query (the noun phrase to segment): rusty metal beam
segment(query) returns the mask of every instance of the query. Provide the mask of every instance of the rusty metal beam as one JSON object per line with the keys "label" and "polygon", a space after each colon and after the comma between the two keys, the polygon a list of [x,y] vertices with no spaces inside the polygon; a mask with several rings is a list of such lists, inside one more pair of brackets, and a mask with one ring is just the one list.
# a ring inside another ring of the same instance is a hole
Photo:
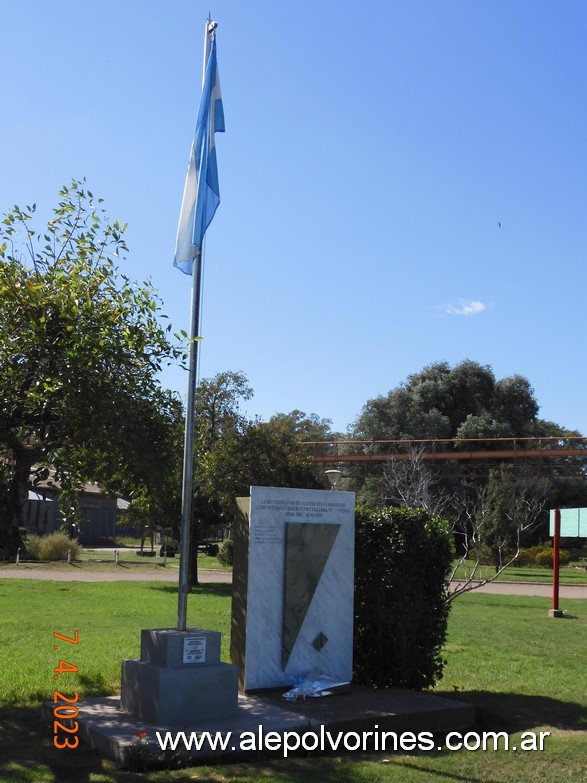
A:
{"label": "rusty metal beam", "polygon": [[[418,455],[418,459],[425,461],[450,460],[511,459],[526,459],[568,457],[582,457],[587,458],[587,450],[583,449],[561,448],[556,449],[523,450],[522,449],[473,451],[435,452],[425,452]],[[382,453],[378,454],[354,454],[312,455],[312,461],[316,463],[405,461],[414,458],[410,453]]]}
{"label": "rusty metal beam", "polygon": [[[304,445],[311,449],[313,462],[317,463],[405,461],[415,458],[427,461],[501,459],[552,459],[566,457],[587,457],[587,438],[580,436],[566,437],[459,439],[404,440],[384,441],[355,441],[351,440],[328,442],[305,442]],[[371,449],[375,447],[381,448],[380,453],[339,454],[339,450]],[[329,450],[328,454],[315,452]]]}

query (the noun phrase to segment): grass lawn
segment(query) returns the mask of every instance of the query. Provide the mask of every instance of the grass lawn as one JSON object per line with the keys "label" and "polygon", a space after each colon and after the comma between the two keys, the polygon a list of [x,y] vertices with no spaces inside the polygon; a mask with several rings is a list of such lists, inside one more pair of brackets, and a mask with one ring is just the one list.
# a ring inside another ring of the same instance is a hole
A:
{"label": "grass lawn", "polygon": [[[526,582],[534,582],[548,584],[552,584],[553,578],[553,569],[534,566],[520,567],[512,565],[504,570],[498,577],[499,581]],[[587,584],[587,565],[571,564],[560,568],[560,584]],[[475,573],[475,578],[480,580],[493,578],[495,574],[495,568],[491,566],[479,566]],[[472,571],[473,563],[467,563],[466,566],[460,566],[454,578],[462,580]]]}
{"label": "grass lawn", "polygon": [[[138,657],[140,628],[176,625],[177,587],[159,582],[71,583],[11,579],[0,581],[0,612],[4,637],[0,652],[0,780],[4,783],[119,783],[197,781],[208,783],[256,783],[260,780],[288,783],[367,783],[536,783],[587,783],[587,671],[585,653],[587,646],[587,600],[560,602],[572,619],[548,619],[549,599],[467,594],[455,601],[450,619],[445,675],[435,691],[476,704],[479,730],[505,731],[514,737],[525,731],[551,731],[543,752],[481,751],[398,753],[284,759],[140,774],[122,771],[81,746],[75,751],[57,751],[52,744],[51,728],[39,715],[38,702],[51,697],[56,686],[52,673],[60,657],[79,667],[79,673],[60,674],[59,686],[66,695],[78,690],[80,697],[118,692],[122,657]],[[202,585],[188,600],[188,623],[223,631],[223,659],[227,660],[230,613],[230,585]],[[71,637],[77,629],[80,643],[76,646],[54,639],[54,631]]]}
{"label": "grass lawn", "polygon": [[[167,558],[166,562],[157,554],[153,557],[140,557],[132,550],[119,549],[119,565],[116,565],[114,550],[88,549],[83,549],[79,557],[74,563],[74,567],[80,567],[86,570],[100,571],[109,570],[116,570],[122,568],[130,568],[134,570],[141,568],[152,570],[165,567],[170,570],[179,570],[179,557]],[[197,559],[198,569],[232,572],[232,566],[223,566],[216,557],[210,557],[204,554],[199,554]],[[37,568],[41,569],[52,568],[66,569],[71,568],[65,561],[35,561],[29,560],[21,562],[28,568]],[[5,561],[0,567],[15,565]]]}
{"label": "grass lawn", "polygon": [[[499,581],[530,582],[552,584],[553,574],[552,569],[537,567],[523,567],[509,566],[499,577]],[[113,549],[98,549],[84,548],[75,564],[87,570],[111,570],[115,568],[115,554]],[[129,567],[135,569],[139,567],[151,569],[164,566],[164,559],[158,555],[161,546],[157,546],[155,557],[139,557],[134,549],[122,547],[118,550],[120,567]],[[587,560],[580,560],[560,569],[560,584],[587,584]],[[198,557],[198,568],[231,572],[233,567],[222,565],[217,558],[200,553]],[[476,579],[491,579],[495,574],[493,566],[480,566],[476,572]],[[468,563],[459,568],[455,578],[463,580],[474,564]],[[35,563],[28,561],[26,567],[62,567],[63,563]],[[166,565],[168,569],[179,570],[179,557],[167,558]],[[145,551],[149,550],[149,546],[145,546]]]}
{"label": "grass lawn", "polygon": [[[147,557],[139,556],[136,551],[123,548],[119,549],[119,562],[128,565],[134,566],[136,565],[163,564],[164,558],[159,556],[160,546],[157,546],[154,550],[156,554],[152,557]],[[107,564],[115,562],[115,554],[113,550],[109,549],[99,549],[83,548],[79,558],[78,562],[84,563],[89,562],[94,563]],[[197,559],[199,568],[232,571],[231,567],[222,565],[217,557],[211,557],[203,553],[199,553]],[[179,556],[167,558],[167,567],[179,567]],[[149,546],[145,546],[144,551],[151,551]]]}

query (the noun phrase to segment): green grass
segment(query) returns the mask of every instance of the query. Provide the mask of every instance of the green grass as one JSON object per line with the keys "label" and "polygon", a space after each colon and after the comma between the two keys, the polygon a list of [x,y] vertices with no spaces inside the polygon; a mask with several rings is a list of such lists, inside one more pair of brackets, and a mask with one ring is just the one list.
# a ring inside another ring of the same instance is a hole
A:
{"label": "green grass", "polygon": [[537,726],[547,723],[575,730],[587,730],[587,671],[583,663],[587,638],[587,600],[569,600],[560,602],[567,615],[564,619],[547,618],[549,600],[535,597],[470,594],[454,601],[445,652],[447,662],[443,678],[437,686],[437,692],[456,693],[458,697],[476,704],[493,720],[513,731],[532,723]]}
{"label": "green grass", "polygon": [[[521,567],[509,566],[497,577],[501,581],[524,582],[534,582],[548,584],[552,584],[553,574],[553,569],[534,566]],[[585,565],[571,564],[560,569],[560,583],[569,584],[587,584],[587,569]],[[475,579],[492,579],[495,575],[495,568],[491,566],[479,566],[475,573]],[[462,580],[472,573],[473,562],[469,562],[458,568],[455,578]]]}
{"label": "green grass", "polygon": [[[536,567],[519,567],[511,566],[499,575],[499,581],[526,582],[534,582],[552,585],[553,573],[552,569]],[[76,564],[91,570],[113,569],[115,562],[114,550],[84,548]],[[156,553],[155,557],[139,557],[133,550],[122,547],[119,551],[119,562],[124,566],[135,568],[142,567],[151,569],[163,566],[164,560],[158,554],[160,547],[155,548]],[[580,564],[576,562],[560,569],[560,584],[580,585],[587,584],[587,561],[583,560]],[[231,572],[233,567],[222,565],[216,557],[210,557],[204,554],[198,554],[198,567],[202,569]],[[492,579],[495,573],[493,566],[480,566],[476,573],[476,579]],[[471,571],[472,563],[459,567],[455,578],[462,580]],[[179,557],[167,558],[167,569],[179,569]],[[47,567],[48,563],[39,563],[36,567]],[[33,563],[26,564],[35,568]],[[144,550],[150,550],[147,545]],[[50,566],[57,567],[58,563]]]}
{"label": "green grass", "polygon": [[[6,579],[0,582],[0,613],[2,617],[3,643],[0,649],[0,704],[26,705],[35,704],[53,694],[54,685],[52,671],[58,659],[52,645],[59,644],[59,656],[79,667],[79,674],[64,674],[59,679],[59,684],[78,691],[82,697],[116,692],[120,681],[121,659],[139,657],[140,629],[151,627],[174,627],[177,620],[177,585],[157,582],[100,582],[96,583],[74,582],[23,581]],[[230,585],[206,585],[196,589],[188,602],[188,624],[223,631],[223,654],[228,655],[230,612]],[[53,636],[54,632],[72,637],[76,629],[79,633],[79,645],[58,642]]]}
{"label": "green grass", "polygon": [[[119,549],[119,562],[126,565],[163,565],[164,558],[159,556],[160,546],[155,549],[156,555],[153,557],[140,557],[134,550]],[[105,564],[112,564],[116,561],[114,551],[97,549],[85,549],[84,547],[79,559],[79,563],[89,562]],[[211,557],[200,552],[197,557],[198,568],[225,571],[232,571],[232,567],[222,565],[217,557]],[[179,556],[168,557],[166,562],[168,567],[179,567]],[[145,547],[145,551],[150,551],[150,547]]]}
{"label": "green grass", "polygon": [[[138,656],[140,628],[176,625],[177,595],[175,586],[162,583],[62,583],[2,579],[0,593],[3,640],[0,656],[0,777],[3,783],[126,783],[200,780],[209,783],[272,781],[279,783],[466,783],[569,783],[587,783],[587,670],[584,663],[587,644],[587,600],[561,601],[571,619],[554,620],[547,617],[549,599],[469,594],[454,601],[446,647],[445,675],[435,691],[476,704],[479,730],[506,731],[515,737],[523,731],[550,730],[545,752],[448,752],[300,758],[140,774],[118,771],[113,764],[82,748],[68,753],[53,749],[48,723],[39,717],[38,702],[50,696],[57,684],[66,694],[78,689],[81,697],[116,692],[119,686],[121,658]],[[188,600],[188,623],[223,631],[223,659],[227,659],[230,606],[230,585],[207,585],[198,589]],[[54,642],[64,646],[63,658],[79,667],[79,674],[62,674],[56,684],[52,673],[63,650],[54,651]],[[53,631],[68,635],[79,630],[79,645],[75,646],[54,639]]]}
{"label": "green grass", "polygon": [[[79,558],[75,561],[75,565],[95,570],[115,568],[115,554],[113,550],[91,549],[82,549]],[[139,557],[134,550],[119,549],[119,563],[124,567],[145,567],[151,569],[164,566],[164,559],[158,555],[159,549],[156,550],[157,554],[153,557]],[[232,572],[232,567],[222,565],[216,557],[210,557],[204,554],[198,554],[197,562],[200,569]],[[25,563],[27,567],[39,568],[54,567],[68,567],[65,561],[46,562],[42,561],[21,561],[21,565]],[[179,569],[179,556],[167,558],[166,567]],[[14,565],[13,561],[3,565]]]}

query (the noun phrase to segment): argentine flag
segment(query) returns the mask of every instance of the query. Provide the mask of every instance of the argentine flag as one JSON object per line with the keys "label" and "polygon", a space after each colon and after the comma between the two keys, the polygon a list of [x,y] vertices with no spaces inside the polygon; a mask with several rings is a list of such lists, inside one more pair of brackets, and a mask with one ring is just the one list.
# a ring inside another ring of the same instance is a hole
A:
{"label": "argentine flag", "polygon": [[200,255],[205,233],[213,218],[220,201],[216,154],[214,137],[216,132],[223,132],[225,128],[216,53],[216,41],[214,36],[212,40],[206,68],[194,139],[192,144],[185,183],[178,227],[174,265],[186,274],[192,275],[193,259]]}

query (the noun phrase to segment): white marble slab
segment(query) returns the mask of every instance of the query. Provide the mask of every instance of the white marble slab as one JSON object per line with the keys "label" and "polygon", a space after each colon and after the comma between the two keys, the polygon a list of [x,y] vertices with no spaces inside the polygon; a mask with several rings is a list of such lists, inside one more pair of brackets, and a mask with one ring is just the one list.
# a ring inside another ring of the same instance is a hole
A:
{"label": "white marble slab", "polygon": [[[354,493],[330,491],[256,487],[251,487],[249,523],[248,577],[244,688],[250,690],[290,685],[314,669],[342,680],[351,681],[352,671],[354,565]],[[334,524],[340,527],[286,667],[282,671],[282,636],[284,605],[285,550],[285,532],[287,523]],[[321,650],[316,649],[313,642],[321,632],[328,640]]]}

